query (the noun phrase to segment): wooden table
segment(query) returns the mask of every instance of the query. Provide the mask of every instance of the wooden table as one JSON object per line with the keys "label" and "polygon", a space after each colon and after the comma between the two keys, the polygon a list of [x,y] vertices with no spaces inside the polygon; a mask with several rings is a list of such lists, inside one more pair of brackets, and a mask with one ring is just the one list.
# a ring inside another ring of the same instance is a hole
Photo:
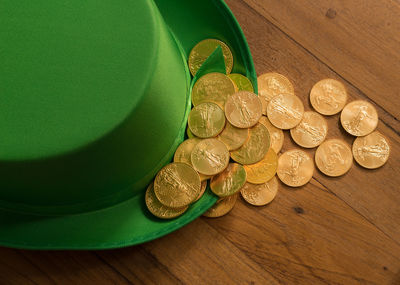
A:
{"label": "wooden table", "polygon": [[[387,164],[379,170],[367,171],[354,164],[348,175],[335,179],[329,178],[316,171],[310,184],[298,189],[291,189],[282,185],[274,202],[263,208],[250,207],[240,200],[229,215],[219,219],[200,218],[178,231],[158,240],[139,246],[119,250],[70,252],[65,251],[47,252],[0,249],[0,284],[112,284],[175,284],[179,283],[194,284],[277,284],[400,284],[400,99],[400,2],[396,0],[326,0],[322,1],[302,0],[227,0],[241,25],[248,40],[258,74],[275,70],[289,77],[295,86],[296,94],[302,98],[306,109],[311,110],[307,95],[314,83],[323,78],[335,78],[344,83],[349,92],[350,100],[359,99],[367,100],[375,105],[380,117],[378,128],[391,142],[391,156]],[[338,115],[327,118],[329,125],[329,137],[339,137],[351,144],[354,139],[339,128]],[[294,146],[286,132],[284,151]]]}

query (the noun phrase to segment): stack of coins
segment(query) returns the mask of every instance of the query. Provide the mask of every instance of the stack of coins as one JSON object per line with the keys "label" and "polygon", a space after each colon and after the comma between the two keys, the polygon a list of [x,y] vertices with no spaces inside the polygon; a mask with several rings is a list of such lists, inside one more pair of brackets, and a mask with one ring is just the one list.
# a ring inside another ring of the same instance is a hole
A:
{"label": "stack of coins", "polygon": [[[315,84],[310,93],[310,101],[315,111],[305,111],[302,101],[295,94],[293,84],[284,76],[277,73],[266,73],[258,77],[259,96],[255,95],[251,80],[240,74],[230,74],[233,67],[233,58],[228,46],[224,42],[214,39],[200,41],[192,50],[189,56],[189,68],[193,77],[208,57],[218,46],[222,48],[227,74],[213,72],[200,77],[194,84],[191,95],[193,107],[188,118],[187,139],[178,147],[174,156],[174,161],[160,170],[152,184],[148,187],[145,198],[147,207],[152,214],[160,218],[167,219],[174,218],[184,213],[190,205],[200,199],[208,185],[213,193],[219,197],[218,202],[203,215],[207,217],[219,217],[228,213],[235,206],[239,192],[244,200],[251,205],[260,206],[266,205],[274,199],[278,191],[278,181],[276,176],[285,184],[292,187],[301,187],[310,181],[314,172],[314,161],[303,149],[291,149],[278,156],[284,141],[284,130],[288,130],[295,143],[304,148],[317,148],[315,155],[315,164],[321,172],[329,176],[339,176],[344,174],[352,167],[353,156],[361,166],[371,169],[382,166],[388,160],[390,149],[385,137],[375,130],[378,120],[377,112],[372,105],[365,101],[355,101],[346,105],[347,91],[341,83],[332,79],[325,79]],[[325,140],[328,132],[328,127],[323,115],[330,116],[342,111],[340,119],[344,129],[353,136],[357,136],[352,149],[343,141],[339,139]]]}

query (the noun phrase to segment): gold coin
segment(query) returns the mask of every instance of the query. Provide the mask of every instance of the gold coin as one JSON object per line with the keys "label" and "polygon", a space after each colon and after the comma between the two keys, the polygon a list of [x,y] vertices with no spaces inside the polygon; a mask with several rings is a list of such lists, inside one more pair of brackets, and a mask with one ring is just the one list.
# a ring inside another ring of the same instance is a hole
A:
{"label": "gold coin", "polygon": [[242,188],[246,181],[246,172],[243,166],[239,164],[235,163],[230,163],[226,169],[222,172],[216,175],[211,178],[210,187],[213,193],[220,197],[224,197],[233,195],[237,192]]}
{"label": "gold coin", "polygon": [[353,160],[352,153],[350,148],[344,141],[337,139],[331,139],[322,143],[317,149],[315,155],[315,161],[318,168],[321,172],[328,176],[336,177],[344,174],[351,168]]}
{"label": "gold coin", "polygon": [[317,113],[312,111],[307,111],[309,112],[304,112],[303,117],[300,123],[294,128],[290,129],[290,133],[294,141],[299,145],[306,148],[311,148],[316,147],[322,143],[325,139],[328,131],[328,126],[326,121],[321,115]]}
{"label": "gold coin", "polygon": [[380,167],[385,164],[389,157],[390,151],[390,147],[388,142],[386,138],[382,134],[377,131],[375,131],[370,134],[366,136],[356,138],[353,144],[352,151],[354,157],[358,164],[366,168],[371,169],[375,169]]}
{"label": "gold coin", "polygon": [[314,169],[314,165],[312,160],[307,153],[301,150],[297,149],[293,149],[285,152],[279,157],[278,162],[277,174],[280,180],[285,184],[292,187],[299,187],[304,185],[310,181],[313,175]]}
{"label": "gold coin", "polygon": [[159,218],[165,219],[169,219],[174,218],[181,215],[182,214],[188,209],[188,205],[181,208],[172,208],[165,206],[159,201],[155,195],[154,190],[153,183],[151,183],[148,187],[145,196],[145,202],[148,209],[153,215]]}
{"label": "gold coin", "polygon": [[337,80],[331,79],[323,79],[315,84],[311,90],[310,95],[310,100],[311,104],[316,111],[324,115],[332,115],[336,114],[342,110],[347,100],[347,92],[343,84]]}
{"label": "gold coin", "polygon": [[227,147],[229,151],[235,150],[239,148],[244,144],[247,139],[249,135],[249,129],[247,129],[237,128],[233,126],[227,120],[224,130],[219,134],[218,139],[222,141]]}
{"label": "gold coin", "polygon": [[204,194],[207,187],[207,181],[203,181],[201,185],[201,190],[199,195],[194,202],[198,201]]}
{"label": "gold coin", "polygon": [[199,195],[201,188],[201,184],[199,174],[190,166],[184,163],[178,163],[174,162],[167,165],[158,172],[154,181],[154,191],[157,198],[163,205],[173,208],[180,208],[191,204]]}
{"label": "gold coin", "polygon": [[227,76],[234,82],[238,89],[238,91],[246,91],[253,92],[254,94],[254,89],[252,84],[250,80],[248,78],[241,74],[236,73],[232,73]]}
{"label": "gold coin", "polygon": [[255,125],[259,120],[262,115],[262,107],[261,102],[257,95],[251,92],[245,91],[240,91],[228,97],[226,102],[225,109],[225,114],[228,121],[234,126],[240,128],[249,128]]}
{"label": "gold coin", "polygon": [[224,112],[217,104],[209,102],[205,102],[194,107],[191,111],[188,118],[188,124],[191,131],[194,135],[200,138],[206,138],[213,137],[219,134],[223,129],[225,125],[225,116]]}
{"label": "gold coin", "polygon": [[271,148],[277,153],[279,153],[282,148],[284,140],[284,134],[282,130],[273,126],[269,120],[267,116],[262,116],[259,121],[259,123],[263,124],[268,130],[270,135],[271,144]]}
{"label": "gold coin", "polygon": [[235,161],[241,164],[253,164],[258,162],[263,159],[267,152],[270,146],[270,137],[267,127],[259,123],[249,130],[249,136],[246,142],[240,148],[236,150],[231,152],[231,158]]}
{"label": "gold coin", "polygon": [[184,141],[180,144],[176,151],[174,155],[174,162],[178,162],[185,163],[191,166],[192,166],[191,159],[191,154],[193,149],[201,140],[197,138],[192,138]]}
{"label": "gold coin", "polygon": [[266,115],[267,113],[267,107],[270,100],[275,96],[281,94],[290,94],[294,95],[294,89],[292,83],[284,76],[280,74],[276,73],[266,73],[259,76],[257,80],[258,82],[258,91],[260,99],[262,103],[263,109],[263,114]]}
{"label": "gold coin", "polygon": [[200,173],[207,175],[215,175],[223,171],[227,166],[229,162],[229,152],[227,148],[224,143],[214,138],[209,139],[205,139],[198,143],[194,148],[191,155],[191,159],[194,169]]}
{"label": "gold coin", "polygon": [[278,128],[283,129],[290,129],[294,127],[299,124],[302,118],[304,111],[304,107],[302,101],[297,96],[289,94],[281,94],[274,97],[270,100],[267,108],[267,112],[268,118],[273,125]]}
{"label": "gold coin", "polygon": [[188,63],[191,74],[194,76],[208,57],[213,53],[218,46],[221,46],[225,62],[226,69],[226,73],[229,74],[233,67],[233,58],[232,53],[227,45],[223,42],[219,40],[215,39],[205,39],[197,44],[190,52],[189,57]]}
{"label": "gold coin", "polygon": [[242,188],[240,192],[244,200],[248,203],[255,206],[263,206],[269,204],[275,198],[278,191],[278,181],[275,175],[272,179],[265,183],[261,184],[252,184],[247,182]]}
{"label": "gold coin", "polygon": [[237,200],[238,193],[235,194],[227,197],[221,198],[217,201],[215,205],[213,206],[203,214],[203,216],[211,218],[215,218],[223,216],[230,212],[233,208]]}
{"label": "gold coin", "polygon": [[228,96],[235,93],[235,88],[234,84],[225,74],[219,73],[213,72],[215,73],[209,73],[203,76],[197,80],[193,87],[192,92],[192,102],[194,106],[198,105],[205,102],[210,102],[215,103],[219,106],[224,110],[225,104]]}
{"label": "gold coin", "polygon": [[345,106],[341,114],[341,123],[344,129],[350,134],[356,136],[364,136],[374,131],[377,126],[378,122],[378,115],[376,110],[373,105],[366,101],[358,100],[350,103]]}
{"label": "gold coin", "polygon": [[277,171],[278,159],[277,155],[274,150],[270,148],[264,158],[260,161],[254,164],[248,165],[244,165],[247,175],[247,181],[254,184],[262,184],[268,181],[274,177]]}
{"label": "gold coin", "polygon": [[196,137],[190,130],[189,125],[186,130],[186,133],[189,139],[192,138],[196,138]]}

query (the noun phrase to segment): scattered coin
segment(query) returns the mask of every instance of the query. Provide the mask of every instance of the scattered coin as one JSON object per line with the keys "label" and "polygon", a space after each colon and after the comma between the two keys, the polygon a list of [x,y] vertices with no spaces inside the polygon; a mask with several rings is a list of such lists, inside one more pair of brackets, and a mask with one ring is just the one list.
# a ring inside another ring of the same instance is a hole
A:
{"label": "scattered coin", "polygon": [[258,162],[263,159],[267,152],[270,146],[270,136],[268,131],[266,127],[259,123],[252,127],[249,131],[249,137],[245,143],[240,148],[236,150],[231,152],[231,158],[235,161],[243,165],[248,164],[253,164]]}
{"label": "scattered coin", "polygon": [[328,176],[336,177],[344,174],[349,171],[352,165],[353,160],[352,153],[350,148],[344,141],[337,139],[331,139],[322,143],[317,149],[315,155],[315,161],[318,168],[321,172]]}
{"label": "scattered coin", "polygon": [[250,80],[246,77],[241,74],[236,73],[232,73],[227,76],[234,82],[238,89],[238,91],[245,91],[254,92],[254,89],[252,84]]}
{"label": "scattered coin", "polygon": [[190,166],[184,163],[175,163],[175,162],[167,165],[159,171],[154,182],[154,191],[157,198],[163,205],[173,208],[180,208],[191,204],[199,195],[201,188],[201,184],[199,174]]}
{"label": "scattered coin", "polygon": [[222,141],[227,147],[229,151],[235,150],[241,147],[245,142],[248,138],[249,134],[249,129],[236,128],[229,123],[229,121],[226,121],[226,124],[224,130],[219,134],[218,139]]}
{"label": "scattered coin", "polygon": [[220,197],[224,197],[233,195],[237,192],[242,188],[246,181],[246,172],[243,166],[239,164],[235,163],[230,163],[226,169],[222,172],[212,177],[210,183],[210,187],[213,193]]}
{"label": "scattered coin", "polygon": [[310,181],[313,175],[314,169],[314,164],[312,160],[306,152],[297,149],[293,149],[285,152],[279,157],[278,162],[277,174],[280,180],[285,184],[292,187],[299,187],[304,185]]}
{"label": "scattered coin", "polygon": [[194,202],[197,202],[204,194],[207,187],[207,183],[208,185],[207,181],[203,181],[201,184],[201,190],[199,195],[195,200]]}
{"label": "scattered coin", "polygon": [[200,138],[208,138],[216,136],[222,131],[225,125],[225,116],[224,112],[217,104],[209,102],[205,102],[194,107],[191,111],[188,118],[188,124],[191,131],[194,135]]}
{"label": "scattered coin", "polygon": [[151,183],[148,187],[146,191],[145,198],[145,202],[148,209],[153,215],[159,218],[164,219],[169,219],[177,217],[184,213],[188,208],[188,206],[185,206],[181,208],[172,208],[165,206],[159,201],[155,195],[154,190],[153,183]]}
{"label": "scattered coin", "polygon": [[366,136],[362,137],[357,137],[353,144],[352,150],[354,158],[358,164],[365,168],[371,169],[375,169],[380,167],[384,165],[387,161],[389,157],[390,153],[390,147],[388,142],[386,138],[382,134],[377,131],[375,131],[370,134]]}
{"label": "scattered coin", "polygon": [[270,135],[271,144],[271,148],[277,153],[279,153],[283,145],[284,139],[284,134],[282,130],[273,126],[269,120],[267,116],[262,116],[259,121],[259,123],[263,124],[268,130]]}
{"label": "scattered coin", "polygon": [[347,99],[347,92],[343,84],[337,80],[331,79],[323,79],[315,84],[311,90],[310,95],[310,100],[311,104],[315,110],[321,114],[326,115],[332,115],[336,114],[342,110],[346,103]]}
{"label": "scattered coin", "polygon": [[224,111],[225,104],[227,99],[230,95],[235,93],[235,89],[234,84],[225,74],[215,72],[213,73],[209,73],[203,76],[197,80],[193,87],[192,92],[192,102],[194,106],[198,105],[205,102],[210,102],[215,103],[221,107]]}
{"label": "scattered coin", "polygon": [[341,123],[344,129],[350,134],[356,136],[364,136],[374,131],[377,126],[378,122],[378,115],[376,110],[373,105],[366,101],[361,100],[357,100],[350,103],[345,106],[341,114]]}
{"label": "scattered coin", "polygon": [[281,94],[274,97],[269,101],[267,109],[267,114],[268,118],[273,125],[278,128],[283,129],[290,129],[294,127],[299,124],[302,118],[304,111],[304,107],[302,102],[297,96],[289,94]]}
{"label": "scattered coin", "polygon": [[248,182],[244,185],[240,191],[241,195],[246,202],[252,205],[257,206],[263,206],[269,204],[275,198],[278,191],[278,182],[276,176],[275,176],[267,182],[262,184],[252,184]]}
{"label": "scattered coin", "polygon": [[228,98],[226,102],[225,109],[225,114],[228,121],[234,126],[240,128],[249,128],[255,125],[259,120],[262,115],[262,108],[260,100],[255,94],[247,91],[239,91]]}
{"label": "scattered coin", "polygon": [[198,143],[194,148],[191,155],[191,159],[194,169],[200,173],[207,175],[215,175],[223,171],[227,166],[229,162],[229,152],[227,148],[224,143],[214,138],[209,139],[205,139]]}
{"label": "scattered coin", "polygon": [[205,39],[197,44],[190,52],[189,57],[188,63],[191,74],[194,76],[208,57],[213,53],[218,46],[221,46],[225,62],[226,69],[226,73],[229,74],[233,67],[233,58],[232,53],[228,46],[223,42],[219,40],[215,39]]}
{"label": "scattered coin", "polygon": [[258,91],[260,99],[262,103],[263,109],[263,114],[266,115],[267,113],[267,106],[270,100],[275,96],[281,94],[290,94],[294,95],[294,90],[293,86],[289,80],[284,76],[280,74],[276,73],[266,73],[259,76],[257,80],[258,82]]}
{"label": "scattered coin", "polygon": [[215,205],[213,206],[203,214],[203,216],[211,218],[215,218],[223,216],[230,212],[233,208],[237,200],[238,193],[235,194],[227,197],[221,198],[217,201]]}
{"label": "scattered coin", "polygon": [[277,155],[273,149],[269,148],[268,152],[262,160],[254,164],[244,165],[247,175],[247,181],[254,184],[262,184],[268,181],[274,177],[277,171],[278,159]]}
{"label": "scattered coin", "polygon": [[306,111],[308,112],[304,112],[303,117],[300,123],[294,128],[290,129],[290,133],[294,141],[299,145],[306,148],[311,148],[316,147],[322,143],[325,139],[328,131],[328,126],[326,120],[319,114],[315,112],[311,111]]}

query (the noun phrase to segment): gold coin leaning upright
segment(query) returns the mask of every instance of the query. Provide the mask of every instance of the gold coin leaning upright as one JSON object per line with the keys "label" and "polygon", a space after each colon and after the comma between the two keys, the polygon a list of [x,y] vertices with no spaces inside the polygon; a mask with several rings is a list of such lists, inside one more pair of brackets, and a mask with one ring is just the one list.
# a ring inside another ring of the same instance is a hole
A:
{"label": "gold coin leaning upright", "polygon": [[198,105],[205,102],[210,102],[215,103],[219,106],[224,110],[225,104],[227,99],[230,95],[235,93],[235,88],[234,84],[231,79],[224,74],[215,72],[213,73],[209,73],[203,76],[197,80],[193,87],[191,97],[192,95],[192,102],[194,106]]}
{"label": "gold coin leaning upright", "polygon": [[219,40],[215,39],[206,39],[196,44],[194,48],[190,51],[188,63],[191,74],[194,76],[208,57],[213,53],[218,46],[221,46],[224,58],[226,69],[226,73],[229,74],[233,67],[233,58],[232,53],[228,46],[223,42]]}
{"label": "gold coin leaning upright", "polygon": [[232,73],[227,76],[234,82],[238,89],[238,91],[246,91],[253,92],[254,94],[254,89],[252,84],[250,80],[245,76],[241,74],[236,73]]}
{"label": "gold coin leaning upright", "polygon": [[270,99],[267,109],[267,115],[270,122],[276,127],[282,129],[290,129],[294,127],[299,124],[303,116],[304,111],[304,107],[302,101],[297,96],[289,94],[280,94]]}
{"label": "gold coin leaning upright", "polygon": [[284,134],[282,130],[273,126],[269,120],[267,116],[262,116],[259,121],[259,123],[263,124],[268,130],[270,135],[271,144],[271,148],[276,152],[274,153],[279,153],[282,148],[284,140]]}
{"label": "gold coin leaning upright", "polygon": [[266,73],[259,76],[257,80],[258,82],[258,91],[260,99],[262,103],[263,109],[263,114],[266,115],[267,113],[267,106],[269,101],[275,96],[281,94],[290,94],[294,95],[294,89],[292,84],[289,79],[282,75],[277,73]]}
{"label": "gold coin leaning upright", "polygon": [[270,137],[267,127],[259,123],[249,130],[249,137],[245,143],[240,148],[236,150],[231,152],[231,158],[235,161],[243,165],[248,164],[253,164],[258,162],[264,158],[270,146]]}
{"label": "gold coin leaning upright", "polygon": [[157,198],[163,205],[173,208],[180,208],[191,204],[199,195],[201,188],[200,176],[192,167],[184,163],[175,163],[175,162],[167,165],[158,172],[154,181],[154,191]]}
{"label": "gold coin leaning upright", "polygon": [[314,171],[314,165],[313,161],[306,152],[298,149],[295,149],[284,152],[278,159],[278,163],[277,174],[280,180],[285,184],[292,187],[299,187],[304,185],[310,181],[313,175]]}
{"label": "gold coin leaning upright", "polygon": [[261,102],[257,95],[251,92],[245,91],[240,91],[228,97],[225,107],[225,114],[228,121],[234,126],[240,128],[249,128],[253,126],[258,122],[262,115],[262,107]]}
{"label": "gold coin leaning upright", "polygon": [[216,136],[224,129],[225,123],[225,116],[224,112],[217,104],[209,102],[205,102],[194,107],[191,111],[188,118],[188,124],[191,131],[194,135],[200,138],[207,138]]}
{"label": "gold coin leaning upright", "polygon": [[194,169],[200,173],[207,175],[215,175],[223,171],[227,166],[229,162],[229,152],[227,148],[224,143],[214,138],[209,139],[205,139],[196,145],[193,150],[191,155],[191,159]]}
{"label": "gold coin leaning upright", "polygon": [[238,193],[235,194],[227,197],[221,198],[217,201],[215,205],[213,206],[203,214],[203,216],[211,218],[215,218],[223,216],[230,212],[233,208],[237,200],[238,194]]}
{"label": "gold coin leaning upright", "polygon": [[374,131],[377,126],[378,122],[378,115],[376,110],[373,105],[366,101],[361,100],[357,100],[350,103],[345,106],[341,114],[341,123],[344,129],[350,134],[354,136],[364,136]]}
{"label": "gold coin leaning upright", "polygon": [[342,83],[336,80],[332,79],[323,79],[314,85],[310,92],[310,100],[311,104],[315,110],[321,114],[326,115],[332,115],[336,114],[342,110],[346,103],[347,99],[347,93],[346,89]]}
{"label": "gold coin leaning upright", "polygon": [[352,153],[350,148],[344,141],[337,139],[331,139],[322,143],[317,149],[315,155],[315,161],[318,168],[321,172],[328,176],[335,177],[340,176],[348,172],[352,165],[353,161]]}
{"label": "gold coin leaning upright", "polygon": [[164,205],[158,200],[156,196],[155,196],[153,183],[151,183],[148,187],[145,196],[145,202],[148,209],[153,215],[159,218],[166,219],[171,219],[181,215],[182,214],[188,209],[188,205],[181,208],[171,208]]}
{"label": "gold coin leaning upright", "polygon": [[249,129],[247,129],[237,128],[233,126],[227,120],[224,130],[219,134],[218,139],[222,141],[227,147],[229,151],[235,150],[241,147],[245,142],[248,138],[249,134]]}
{"label": "gold coin leaning upright", "polygon": [[315,112],[311,111],[304,112],[301,122],[294,128],[290,129],[291,136],[296,143],[301,146],[307,148],[311,148],[316,147],[322,143],[325,139],[328,131],[328,126],[326,120],[319,114]]}
{"label": "gold coin leaning upright", "polygon": [[224,197],[233,195],[237,192],[242,188],[246,181],[246,172],[243,166],[239,164],[235,163],[230,163],[226,169],[222,172],[212,177],[210,183],[210,187],[213,193],[220,197]]}
{"label": "gold coin leaning upright", "polygon": [[362,137],[357,137],[353,143],[352,150],[354,158],[357,162],[361,166],[368,169],[375,169],[380,167],[384,165],[387,161],[389,157],[390,153],[390,147],[388,141],[379,131],[375,131],[370,134],[366,136]]}
{"label": "gold coin leaning upright", "polygon": [[247,175],[247,181],[254,184],[262,184],[268,181],[274,177],[276,173],[278,164],[278,159],[277,155],[273,149],[269,148],[268,152],[262,160],[254,164],[248,165],[244,165]]}
{"label": "gold coin leaning upright", "polygon": [[265,183],[261,184],[252,184],[247,182],[240,191],[241,195],[246,202],[252,205],[257,206],[263,206],[269,204],[275,198],[278,191],[278,181],[275,175],[272,179]]}

